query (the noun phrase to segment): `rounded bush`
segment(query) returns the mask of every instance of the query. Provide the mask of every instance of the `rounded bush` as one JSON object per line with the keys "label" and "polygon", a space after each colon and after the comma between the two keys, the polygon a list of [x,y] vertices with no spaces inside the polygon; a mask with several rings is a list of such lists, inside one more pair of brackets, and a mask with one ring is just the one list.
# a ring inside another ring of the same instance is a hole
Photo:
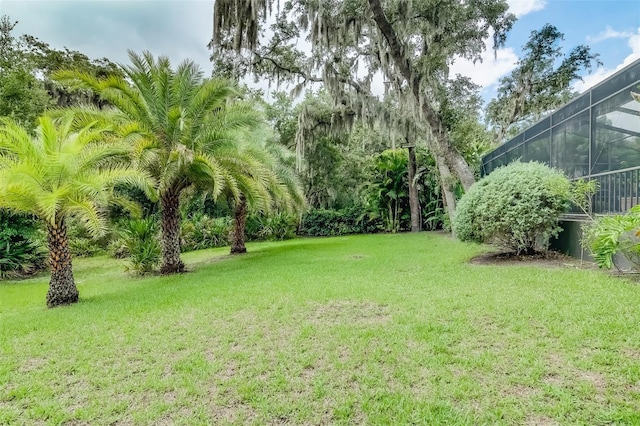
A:
{"label": "rounded bush", "polygon": [[525,163],[514,162],[493,172],[472,186],[468,192],[463,196],[458,204],[453,225],[453,229],[458,238],[464,241],[487,243],[521,254],[547,249],[551,236],[557,236],[561,229],[558,224],[560,215],[568,210],[570,195],[570,183],[563,173],[538,162]]}

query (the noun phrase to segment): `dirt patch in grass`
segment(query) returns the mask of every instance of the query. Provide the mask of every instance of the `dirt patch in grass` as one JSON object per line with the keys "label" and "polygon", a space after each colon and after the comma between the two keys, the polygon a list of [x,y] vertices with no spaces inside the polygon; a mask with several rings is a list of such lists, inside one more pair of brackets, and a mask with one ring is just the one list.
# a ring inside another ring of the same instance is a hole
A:
{"label": "dirt patch in grass", "polygon": [[317,325],[334,325],[349,324],[359,326],[366,326],[386,324],[390,319],[388,306],[369,302],[339,301],[333,301],[323,304],[316,304],[309,307],[303,315],[305,320]]}
{"label": "dirt patch in grass", "polygon": [[526,418],[523,424],[527,426],[548,426],[557,425],[558,423],[554,420],[546,416],[536,415],[531,415]]}
{"label": "dirt patch in grass", "polygon": [[591,261],[577,259],[567,255],[552,251],[548,252],[540,252],[532,254],[519,254],[512,252],[494,252],[484,253],[475,257],[470,260],[470,264],[481,265],[516,265],[537,266],[549,268],[595,269],[599,268]]}

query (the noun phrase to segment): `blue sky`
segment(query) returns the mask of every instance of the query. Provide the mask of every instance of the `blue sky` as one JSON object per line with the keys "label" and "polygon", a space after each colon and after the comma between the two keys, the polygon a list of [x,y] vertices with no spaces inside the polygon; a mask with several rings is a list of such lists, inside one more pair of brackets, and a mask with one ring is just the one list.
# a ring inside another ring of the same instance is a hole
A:
{"label": "blue sky", "polygon": [[599,53],[603,66],[584,76],[584,83],[578,82],[575,86],[577,90],[584,91],[625,65],[640,57],[640,0],[523,0],[509,2],[518,19],[509,35],[505,48],[498,51],[498,60],[494,61],[493,52],[487,52],[483,63],[475,66],[464,62],[454,64],[452,70],[470,76],[485,87],[485,98],[492,96],[499,78],[509,72],[522,52],[521,48],[527,41],[531,31],[539,29],[546,23],[554,24],[565,36],[563,47],[565,52],[578,45],[583,44],[590,46],[593,52]]}
{"label": "blue sky", "polygon": [[[107,57],[117,62],[127,63],[127,49],[138,51],[147,49],[156,54],[166,54],[176,63],[188,57],[194,59],[207,73],[211,68],[208,60],[209,54],[206,46],[211,36],[212,8],[213,0],[180,0],[168,1],[154,0],[122,1],[0,0],[0,13],[19,21],[16,32],[34,35],[57,48],[67,47],[84,53],[92,57]],[[508,0],[512,11],[519,17],[507,41],[507,46],[497,52],[497,62],[492,51],[486,53],[483,63],[474,65],[456,60],[451,72],[466,74],[485,87],[485,98],[491,97],[499,78],[512,69],[531,31],[549,22],[565,33],[565,51],[579,44],[587,44],[600,54],[604,66],[585,77],[585,84],[577,84],[576,88],[581,91],[598,82],[622,66],[640,58],[640,0]]]}

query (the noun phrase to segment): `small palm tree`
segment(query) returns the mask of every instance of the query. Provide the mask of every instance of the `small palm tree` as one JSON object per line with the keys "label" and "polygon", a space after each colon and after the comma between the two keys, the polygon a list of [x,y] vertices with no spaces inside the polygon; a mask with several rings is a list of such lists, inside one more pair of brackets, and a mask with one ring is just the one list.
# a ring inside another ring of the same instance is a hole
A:
{"label": "small palm tree", "polygon": [[300,212],[305,204],[305,198],[299,181],[292,168],[286,164],[285,157],[291,154],[283,147],[268,143],[268,138],[264,128],[256,128],[254,132],[247,133],[244,138],[244,142],[237,145],[241,157],[246,160],[242,167],[238,167],[233,171],[239,184],[240,196],[231,199],[234,206],[234,220],[231,235],[231,254],[246,253],[245,236],[245,230],[249,207],[266,213],[275,208],[289,213]]}
{"label": "small palm tree", "polygon": [[208,192],[215,198],[224,190],[239,198],[238,184],[227,164],[233,164],[235,160],[223,157],[233,156],[236,132],[240,129],[252,127],[261,122],[261,117],[251,105],[233,101],[237,93],[227,81],[218,79],[205,79],[199,67],[191,61],[183,61],[175,71],[171,69],[169,58],[162,56],[156,60],[148,51],[140,55],[128,52],[132,65],[121,67],[125,77],[113,76],[100,79],[90,75],[71,71],[60,72],[55,75],[56,80],[70,84],[76,83],[93,90],[122,113],[128,119],[136,123],[147,144],[139,150],[139,164],[154,177],[161,204],[162,256],[161,272],[166,274],[184,271],[184,264],[180,257],[180,215],[179,210],[180,196],[185,189],[194,186]]}
{"label": "small palm tree", "polygon": [[73,275],[66,224],[68,218],[72,216],[81,220],[93,234],[99,235],[104,229],[103,207],[110,202],[109,189],[119,183],[132,184],[150,192],[149,182],[145,175],[129,167],[126,158],[130,150],[123,140],[115,137],[111,129],[95,122],[79,127],[75,115],[66,114],[57,121],[47,116],[39,118],[35,136],[12,120],[3,120],[0,124],[0,206],[16,212],[34,214],[46,224],[50,257],[51,277],[46,300],[49,307],[78,302],[78,292]]}

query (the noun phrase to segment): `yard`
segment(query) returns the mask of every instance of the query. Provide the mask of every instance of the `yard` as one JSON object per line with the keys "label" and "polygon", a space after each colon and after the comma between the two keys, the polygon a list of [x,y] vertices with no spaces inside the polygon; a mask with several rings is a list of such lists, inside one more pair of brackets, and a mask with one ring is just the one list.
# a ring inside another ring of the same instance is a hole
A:
{"label": "yard", "polygon": [[524,264],[478,265],[467,262],[486,248],[460,243],[441,233],[419,233],[290,240],[286,242],[248,244],[248,255],[228,258],[226,248],[184,254],[189,273],[166,277],[130,278],[119,261],[100,258],[73,261],[81,299],[77,305],[48,310],[43,306],[48,279],[46,275],[24,281],[0,283],[0,424],[457,424],[640,424],[640,286],[597,270],[569,266],[545,267]]}

